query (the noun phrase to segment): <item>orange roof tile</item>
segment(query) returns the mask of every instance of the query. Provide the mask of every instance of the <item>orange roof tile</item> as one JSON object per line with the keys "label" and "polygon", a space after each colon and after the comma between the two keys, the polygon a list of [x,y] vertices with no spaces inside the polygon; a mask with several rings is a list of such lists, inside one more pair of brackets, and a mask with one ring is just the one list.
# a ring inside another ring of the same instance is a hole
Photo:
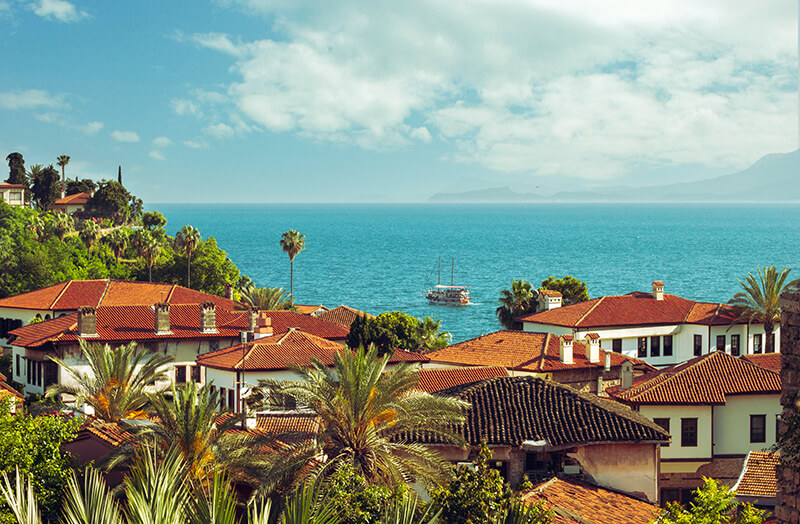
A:
{"label": "orange roof tile", "polygon": [[21,394],[8,384],[6,376],[0,373],[0,396],[11,396],[19,400],[24,400],[24,398]]}
{"label": "orange roof tile", "polygon": [[334,308],[319,315],[319,318],[330,321],[336,322],[350,327],[357,317],[365,315],[369,318],[374,318],[374,316],[358,310],[342,305]]}
{"label": "orange roof tile", "polygon": [[256,430],[268,435],[281,435],[289,432],[308,433],[315,433],[319,430],[320,422],[319,418],[315,414],[293,413],[258,413],[256,416]]}
{"label": "orange roof tile", "polygon": [[589,522],[593,524],[644,524],[652,521],[660,511],[660,507],[621,493],[575,480],[554,478],[539,485],[521,496],[525,502],[543,502],[545,508],[553,510],[552,524],[585,524]]}
{"label": "orange roof tile", "polygon": [[751,363],[780,374],[781,368],[781,353],[764,353],[762,354],[752,354],[742,355],[741,358]]}
{"label": "orange roof tile", "polygon": [[778,394],[782,391],[780,374],[763,368],[742,359],[720,351],[716,351],[635,379],[631,388],[621,391],[619,385],[606,389],[607,393],[629,404],[693,404],[697,405],[718,404],[725,404],[727,395],[755,393],[773,393]]}
{"label": "orange roof tile", "polygon": [[12,184],[4,182],[0,182],[0,188],[5,189],[28,189],[28,186],[21,184]]}
{"label": "orange roof tile", "polygon": [[541,295],[545,296],[560,297],[564,295],[562,293],[555,290],[545,289],[540,289],[539,292]]}
{"label": "orange roof tile", "polygon": [[[310,366],[314,358],[329,366],[333,366],[335,355],[345,349],[340,344],[298,330],[289,331],[258,339],[252,342],[218,350],[198,356],[197,363],[211,368],[230,370],[263,371],[287,369],[291,366]],[[426,356],[397,349],[390,360],[392,363],[404,361],[415,362],[423,362],[428,360]]]}
{"label": "orange roof tile", "polygon": [[54,201],[54,205],[82,205],[87,203],[91,197],[89,193],[83,192],[65,196],[64,198],[60,198]]}
{"label": "orange roof tile", "polygon": [[605,353],[610,355],[612,367],[620,366],[626,360],[633,362],[637,367],[649,370],[656,369],[644,362],[613,352],[600,349],[600,358],[598,363],[590,362],[586,357],[586,350],[583,342],[573,342],[573,364],[565,364],[560,359],[560,347],[559,336],[543,333],[502,330],[448,346],[426,354],[432,361],[443,362],[473,366],[500,366],[510,369],[544,373],[571,369],[604,367]]}
{"label": "orange roof tile", "polygon": [[114,446],[118,446],[131,436],[117,423],[109,423],[99,419],[91,417],[87,417],[82,422],[79,428],[79,432],[77,438],[81,437],[81,433],[86,433],[94,435],[108,443]]}
{"label": "orange roof tile", "polygon": [[579,303],[528,315],[519,319],[524,322],[580,328],[594,328],[636,325],[656,325],[689,323],[707,325],[728,325],[735,319],[731,307],[724,304],[698,302],[665,293],[662,300],[656,300],[651,293],[635,292],[625,295],[605,296]]}
{"label": "orange roof tile", "polygon": [[778,490],[776,468],[780,460],[780,454],[777,452],[767,452],[751,451],[748,455],[739,478],[733,489],[738,496],[756,497],[765,498],[772,498],[776,497]]}
{"label": "orange roof tile", "polygon": [[506,368],[499,366],[489,366],[485,367],[445,368],[421,369],[419,372],[419,380],[417,389],[430,393],[446,389],[457,385],[466,384],[498,376],[509,376]]}
{"label": "orange roof tile", "polygon": [[329,309],[322,305],[310,305],[294,304],[294,309],[295,307],[296,312],[307,315],[310,315],[322,310],[323,312]]}
{"label": "orange roof tile", "polygon": [[[258,315],[270,318],[274,333],[280,333],[288,331],[293,328],[324,338],[334,340],[345,340],[349,334],[349,327],[322,319],[318,316],[311,316],[287,310],[261,310]],[[232,315],[236,318],[232,321],[233,325],[239,326],[243,329],[248,323],[248,311],[233,311]]]}

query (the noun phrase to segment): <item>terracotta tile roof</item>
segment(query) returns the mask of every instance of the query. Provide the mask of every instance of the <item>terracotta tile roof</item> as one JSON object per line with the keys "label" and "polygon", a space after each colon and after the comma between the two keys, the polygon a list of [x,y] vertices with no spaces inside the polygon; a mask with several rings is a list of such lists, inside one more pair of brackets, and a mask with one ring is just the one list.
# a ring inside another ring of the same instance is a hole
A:
{"label": "terracotta tile roof", "polygon": [[[638,369],[655,370],[652,366],[642,361],[600,348],[600,358],[598,363],[590,362],[586,357],[586,349],[583,342],[573,342],[573,364],[565,364],[560,359],[560,345],[559,338],[553,334],[507,330],[501,330],[440,349],[426,354],[432,361],[445,362],[474,366],[502,366],[508,369],[543,373],[564,370],[587,368],[599,368],[604,366],[605,354],[610,354],[612,368],[619,366],[626,360],[630,360]],[[568,339],[573,338],[567,334]]]}
{"label": "terracotta tile roof", "polygon": [[605,296],[583,302],[525,316],[519,319],[524,322],[545,324],[586,329],[619,326],[644,325],[663,325],[689,323],[707,325],[729,325],[735,318],[730,307],[724,304],[698,302],[665,293],[662,300],[656,300],[651,293],[634,292],[625,295]]}
{"label": "terracotta tile roof", "polygon": [[762,354],[752,354],[742,355],[741,358],[751,363],[780,374],[781,366],[781,353],[764,353]]}
{"label": "terracotta tile roof", "polygon": [[443,368],[421,369],[419,372],[419,380],[417,389],[430,393],[442,390],[458,385],[472,383],[489,378],[509,375],[505,367],[499,366],[482,367]]}
{"label": "terracotta tile roof", "polygon": [[82,422],[79,428],[77,438],[80,438],[82,433],[94,435],[113,446],[118,446],[124,442],[130,435],[116,423],[108,423],[96,418],[90,417],[86,417]]}
{"label": "terracotta tile roof", "polygon": [[310,305],[294,304],[294,307],[297,312],[302,314],[309,315],[316,313],[319,311],[325,312],[329,309],[322,305]]}
{"label": "terracotta tile roof", "polygon": [[543,502],[545,508],[553,511],[551,522],[555,524],[645,524],[651,522],[660,511],[659,507],[627,495],[576,480],[554,478],[536,486],[527,493],[522,494],[522,499],[527,502]]}
{"label": "terracotta tile roof", "polygon": [[19,400],[24,400],[22,394],[17,391],[7,383],[7,377],[0,372],[0,396],[11,396]]}
{"label": "terracotta tile roof", "polygon": [[256,430],[267,435],[280,435],[292,432],[311,435],[316,434],[320,426],[320,420],[315,414],[291,413],[258,413],[256,416]]}
{"label": "terracotta tile roof", "polygon": [[724,352],[716,351],[635,379],[631,388],[622,391],[616,386],[606,389],[607,393],[627,403],[634,404],[694,404],[698,405],[717,404],[725,404],[727,395],[758,393],[773,393],[778,394],[782,391],[780,374],[758,366],[740,358],[732,356]]}
{"label": "terracotta tile roof", "polygon": [[[246,344],[218,350],[198,356],[197,363],[211,368],[230,370],[265,371],[288,369],[291,365],[310,366],[314,358],[329,366],[334,365],[334,358],[337,353],[344,350],[343,346],[329,340],[298,330],[292,330],[259,339]],[[425,356],[398,349],[389,361],[393,363],[404,361],[413,362],[424,362],[428,360]]]}
{"label": "terracotta tile roof", "polygon": [[776,468],[780,459],[780,454],[776,452],[765,452],[751,451],[748,455],[741,473],[737,482],[733,489],[738,496],[769,498],[775,498],[778,492]]}
{"label": "terracotta tile roof", "polygon": [[64,198],[60,198],[54,201],[54,205],[82,205],[87,203],[91,197],[89,193],[83,192],[65,196]]}
{"label": "terracotta tile roof", "polygon": [[0,299],[0,307],[26,309],[59,311],[74,310],[81,306],[117,306],[152,305],[158,302],[167,302],[171,304],[197,304],[212,300],[217,306],[233,310],[239,305],[235,302],[225,298],[189,289],[178,285],[127,281],[101,280],[72,280],[23,294]]}
{"label": "terracotta tile roof", "polygon": [[554,448],[598,442],[614,442],[669,441],[669,435],[661,428],[640,414],[619,403],[603,400],[597,397],[554,382],[529,376],[516,377],[498,377],[441,391],[436,394],[457,397],[470,403],[471,407],[466,414],[466,420],[460,429],[462,436],[471,445],[479,445],[483,439],[490,445],[510,445],[520,447],[525,440],[544,441]]}
{"label": "terracotta tile roof", "polygon": [[541,295],[546,296],[558,297],[562,297],[563,295],[562,293],[555,290],[545,289],[542,289],[538,290]]}
{"label": "terracotta tile roof", "polygon": [[[311,316],[291,311],[281,310],[261,310],[259,314],[270,318],[274,333],[280,333],[288,331],[293,328],[324,338],[335,340],[345,340],[349,334],[349,327],[322,319],[318,316]],[[239,327],[236,329],[246,329],[248,321],[248,311],[233,311],[231,324]]]}
{"label": "terracotta tile roof", "polygon": [[29,188],[25,185],[21,184],[12,184],[4,182],[0,182],[0,188],[5,189],[27,189]]}
{"label": "terracotta tile roof", "polygon": [[374,316],[358,310],[342,305],[334,308],[319,315],[318,318],[339,323],[350,327],[357,317],[365,315],[369,318],[374,318]]}

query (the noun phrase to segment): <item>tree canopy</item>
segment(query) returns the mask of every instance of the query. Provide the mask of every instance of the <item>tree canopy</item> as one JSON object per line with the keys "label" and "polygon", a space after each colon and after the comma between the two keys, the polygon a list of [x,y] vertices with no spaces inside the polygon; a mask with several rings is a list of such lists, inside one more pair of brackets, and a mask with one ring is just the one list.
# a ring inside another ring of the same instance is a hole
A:
{"label": "tree canopy", "polygon": [[540,289],[546,289],[560,292],[563,296],[562,301],[562,305],[568,305],[584,301],[589,300],[588,288],[586,282],[583,282],[571,276],[567,275],[562,278],[549,277],[541,282]]}
{"label": "tree canopy", "polygon": [[498,301],[501,305],[496,308],[496,314],[498,319],[505,329],[522,329],[522,324],[516,321],[518,317],[537,312],[538,302],[538,297],[536,293],[529,282],[521,279],[517,280],[512,280],[512,284],[510,289],[501,290]]}
{"label": "tree canopy", "polygon": [[58,172],[51,164],[43,169],[31,172],[31,181],[30,190],[32,194],[32,200],[37,209],[44,210],[49,210],[53,204],[60,196],[60,177]]}
{"label": "tree canopy", "polygon": [[401,311],[384,312],[373,318],[362,316],[358,317],[350,327],[350,332],[347,339],[347,345],[351,348],[376,346],[382,354],[398,349],[420,352],[444,347],[450,341],[450,334],[441,329],[440,321],[426,318],[422,321]]}
{"label": "tree canopy", "polygon": [[142,201],[129,193],[121,184],[115,181],[101,180],[94,195],[87,203],[84,209],[90,216],[109,219],[116,224],[124,224],[138,221],[142,215]]}
{"label": "tree canopy", "polygon": [[13,152],[6,156],[9,167],[9,176],[7,180],[9,184],[20,184],[27,185],[28,183],[27,177],[24,165],[24,159],[22,154],[17,152]]}
{"label": "tree canopy", "polygon": [[80,180],[79,181],[77,177],[73,180],[67,180],[66,189],[66,195],[71,195],[81,193],[90,193],[97,188],[97,184],[93,180],[86,178]]}

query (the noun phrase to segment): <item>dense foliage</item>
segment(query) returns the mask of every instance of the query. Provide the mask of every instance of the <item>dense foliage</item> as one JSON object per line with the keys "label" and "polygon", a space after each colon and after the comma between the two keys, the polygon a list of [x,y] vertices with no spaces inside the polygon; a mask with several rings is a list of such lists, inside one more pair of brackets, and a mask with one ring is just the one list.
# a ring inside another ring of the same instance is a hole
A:
{"label": "dense foliage", "polygon": [[[45,517],[55,522],[55,517],[60,506],[66,484],[71,472],[69,456],[60,450],[61,444],[74,438],[77,428],[77,422],[57,415],[48,415],[36,417],[22,414],[10,415],[7,409],[0,409],[0,472],[14,476],[16,467],[22,473],[34,476],[33,489]],[[14,523],[15,521],[9,509],[0,503],[0,523]]]}
{"label": "dense foliage", "polygon": [[21,153],[13,152],[6,157],[9,167],[9,176],[7,180],[8,184],[20,184],[27,185],[27,175],[24,166],[24,159]]}
{"label": "dense foliage", "polygon": [[398,349],[421,352],[442,348],[448,344],[450,339],[450,334],[441,329],[440,321],[427,317],[421,320],[400,311],[384,312],[373,318],[362,316],[357,318],[351,326],[347,341],[347,345],[352,348],[376,346],[381,354]]}
{"label": "dense foliage", "polygon": [[735,493],[727,487],[710,478],[704,478],[703,486],[694,491],[694,498],[687,509],[676,502],[669,503],[654,522],[660,524],[762,524],[769,514],[747,503],[742,504],[735,501]]}
{"label": "dense foliage", "polygon": [[510,289],[501,290],[498,301],[501,305],[496,308],[496,316],[504,328],[518,330],[522,328],[521,323],[516,320],[519,317],[536,312],[538,306],[537,295],[532,288],[530,282],[521,279],[517,280],[512,280],[512,284]]}
{"label": "dense foliage", "polygon": [[571,276],[567,275],[562,278],[549,277],[541,283],[540,289],[546,289],[560,292],[563,296],[562,301],[562,305],[568,305],[584,301],[589,300],[588,288],[586,282],[581,281]]}
{"label": "dense foliage", "polygon": [[101,180],[94,195],[87,203],[84,212],[90,217],[109,219],[115,224],[126,224],[140,221],[142,214],[142,201],[128,192],[123,185],[115,181]]}

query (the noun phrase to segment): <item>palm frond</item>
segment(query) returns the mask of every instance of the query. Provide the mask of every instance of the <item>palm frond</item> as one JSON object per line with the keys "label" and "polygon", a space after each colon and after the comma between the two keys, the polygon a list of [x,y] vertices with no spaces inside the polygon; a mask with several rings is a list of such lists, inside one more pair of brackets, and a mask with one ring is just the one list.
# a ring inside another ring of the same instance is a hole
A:
{"label": "palm frond", "polygon": [[68,483],[66,497],[62,511],[62,524],[124,524],[120,508],[99,472],[89,466],[85,471],[83,490],[74,472]]}
{"label": "palm frond", "polygon": [[0,485],[0,494],[10,508],[16,519],[19,524],[42,524],[42,520],[41,513],[34,492],[32,479],[21,473],[17,467],[13,486],[7,474],[3,473]]}

